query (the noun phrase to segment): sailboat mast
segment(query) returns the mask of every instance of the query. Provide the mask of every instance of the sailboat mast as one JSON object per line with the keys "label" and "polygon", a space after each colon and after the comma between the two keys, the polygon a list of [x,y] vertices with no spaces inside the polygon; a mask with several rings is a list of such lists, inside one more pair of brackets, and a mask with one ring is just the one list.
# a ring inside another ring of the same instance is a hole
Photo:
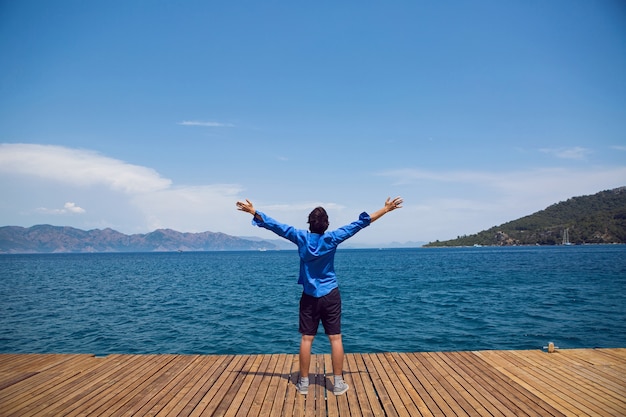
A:
{"label": "sailboat mast", "polygon": [[569,232],[568,234],[569,228],[566,228],[563,233],[563,239],[562,244],[565,245],[570,245],[569,236]]}

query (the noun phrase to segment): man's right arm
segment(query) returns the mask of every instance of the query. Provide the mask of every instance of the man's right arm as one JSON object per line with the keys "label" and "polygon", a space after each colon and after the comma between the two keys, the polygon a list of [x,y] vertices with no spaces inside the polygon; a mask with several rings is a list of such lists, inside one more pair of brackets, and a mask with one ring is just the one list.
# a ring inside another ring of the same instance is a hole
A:
{"label": "man's right arm", "polygon": [[402,207],[403,200],[400,196],[393,199],[393,200],[389,197],[386,201],[384,207],[378,210],[370,215],[371,222],[374,222],[385,214],[389,212]]}

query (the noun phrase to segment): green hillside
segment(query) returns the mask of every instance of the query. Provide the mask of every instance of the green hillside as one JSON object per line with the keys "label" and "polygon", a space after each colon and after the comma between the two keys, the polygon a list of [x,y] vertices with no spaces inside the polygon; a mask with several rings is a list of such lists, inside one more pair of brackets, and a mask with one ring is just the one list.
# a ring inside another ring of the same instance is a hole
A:
{"label": "green hillside", "polygon": [[426,247],[450,246],[471,246],[475,245],[494,246],[529,245],[553,245],[562,244],[565,230],[569,236],[569,243],[574,244],[626,243],[626,187],[621,187],[616,189],[604,191],[588,196],[574,197],[550,206],[546,209],[469,236],[461,236],[454,240],[430,242]]}

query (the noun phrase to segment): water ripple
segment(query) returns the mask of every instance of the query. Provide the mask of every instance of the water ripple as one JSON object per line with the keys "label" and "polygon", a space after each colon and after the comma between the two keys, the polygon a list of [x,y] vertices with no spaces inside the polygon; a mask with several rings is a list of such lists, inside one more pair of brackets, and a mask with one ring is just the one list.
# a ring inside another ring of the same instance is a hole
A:
{"label": "water ripple", "polygon": [[[295,251],[267,252],[221,252],[199,253],[38,255],[0,255],[0,352],[164,353],[212,353],[223,354],[297,352],[299,341],[297,313],[301,289],[297,284],[298,259]],[[350,352],[468,350],[483,349],[538,349],[553,340],[559,347],[626,347],[626,246],[583,246],[579,247],[426,249],[400,250],[339,250],[336,261],[343,303],[343,330],[345,349]],[[328,343],[321,330],[313,348],[314,352],[329,352]]]}

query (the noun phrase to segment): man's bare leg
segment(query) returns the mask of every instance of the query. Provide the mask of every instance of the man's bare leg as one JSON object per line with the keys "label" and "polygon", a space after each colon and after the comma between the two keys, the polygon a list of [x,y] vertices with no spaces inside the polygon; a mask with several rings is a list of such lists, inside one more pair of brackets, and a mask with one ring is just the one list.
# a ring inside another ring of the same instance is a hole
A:
{"label": "man's bare leg", "polygon": [[302,335],[300,347],[300,353],[299,357],[300,367],[300,376],[298,381],[296,384],[297,391],[301,394],[307,394],[309,385],[309,371],[311,356],[311,349],[314,336]]}
{"label": "man's bare leg", "polygon": [[344,355],[344,351],[342,341],[342,334],[337,334],[335,335],[328,335],[331,346],[331,357],[333,369],[333,374],[336,376],[342,376],[343,368]]}
{"label": "man's bare leg", "polygon": [[302,335],[301,340],[299,356],[300,368],[300,377],[308,378],[309,374],[309,370],[311,357],[311,350],[314,336],[306,335]]}
{"label": "man's bare leg", "polygon": [[345,393],[349,388],[342,377],[343,369],[344,353],[341,334],[337,334],[335,335],[328,335],[331,346],[331,356],[334,378],[334,387],[333,391],[335,395],[340,395]]}

